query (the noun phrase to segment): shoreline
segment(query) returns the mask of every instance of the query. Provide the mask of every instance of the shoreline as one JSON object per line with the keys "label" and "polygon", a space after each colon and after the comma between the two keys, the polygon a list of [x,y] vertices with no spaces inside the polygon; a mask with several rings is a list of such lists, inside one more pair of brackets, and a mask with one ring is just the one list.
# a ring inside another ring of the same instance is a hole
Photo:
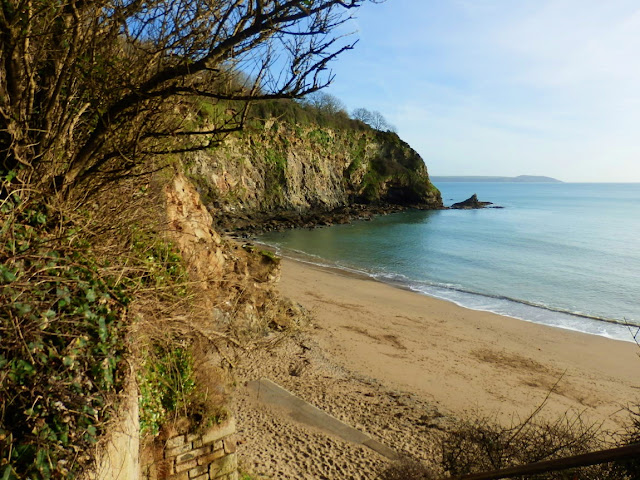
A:
{"label": "shoreline", "polygon": [[394,204],[390,203],[374,204],[356,204],[338,206],[329,209],[323,208],[314,208],[298,211],[290,209],[271,211],[249,211],[238,214],[234,212],[221,212],[215,215],[213,224],[216,229],[234,238],[247,240],[254,236],[273,231],[280,231],[298,228],[320,228],[337,224],[346,224],[358,221],[369,221],[375,216],[392,214],[414,209],[419,210],[440,210],[449,208],[444,206],[436,207],[426,205]]}
{"label": "shoreline", "polygon": [[[263,243],[255,239],[251,240],[261,247],[276,254],[282,258],[338,274],[376,282],[413,293],[453,304],[461,308],[474,311],[490,313],[520,321],[583,334],[592,335],[616,341],[634,344],[638,344],[640,333],[640,325],[630,323],[615,319],[601,318],[590,315],[560,310],[506,297],[488,295],[460,289],[441,287],[434,284],[426,287],[443,292],[425,291],[399,280],[385,279],[381,276],[355,269],[337,265],[331,265],[321,258],[302,252],[283,249],[267,243]],[[450,296],[461,294],[468,299],[476,297],[482,299],[483,303],[488,299],[519,307],[520,309],[529,310],[529,316],[537,319],[525,318],[525,315],[511,312],[506,309],[482,307],[475,307]],[[577,324],[576,319],[586,323]],[[591,330],[587,329],[587,325],[591,326]],[[541,319],[541,315],[547,315]]]}
{"label": "shoreline", "polygon": [[360,273],[322,266],[290,258],[283,258],[280,292],[310,311],[315,319],[314,338],[325,352],[343,366],[359,374],[371,377],[392,388],[403,390],[435,402],[439,407],[457,416],[473,411],[502,418],[526,417],[548,396],[544,411],[553,417],[572,411],[579,412],[591,421],[600,422],[614,430],[626,422],[625,406],[638,401],[640,387],[637,373],[640,369],[639,347],[633,343],[541,324],[489,312],[465,308],[447,300],[428,296],[400,285],[392,285]]}

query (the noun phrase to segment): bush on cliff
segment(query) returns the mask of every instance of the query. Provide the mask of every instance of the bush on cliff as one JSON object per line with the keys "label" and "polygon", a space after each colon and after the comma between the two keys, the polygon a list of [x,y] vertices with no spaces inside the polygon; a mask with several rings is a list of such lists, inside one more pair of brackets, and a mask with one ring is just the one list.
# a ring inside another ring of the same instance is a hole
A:
{"label": "bush on cliff", "polygon": [[[0,477],[4,479],[27,478],[73,478],[93,464],[97,443],[114,417],[120,393],[135,361],[132,357],[132,342],[140,338],[132,335],[133,315],[131,310],[168,314],[169,308],[186,300],[188,282],[181,258],[171,245],[157,236],[155,221],[159,221],[157,208],[158,192],[130,181],[86,204],[55,201],[26,193],[11,185],[12,175],[4,178],[1,187],[6,196],[0,204],[0,409]],[[174,342],[162,355],[147,355],[147,365],[157,365],[165,355],[185,346]],[[190,379],[182,377],[175,388],[182,391]],[[141,404],[141,416],[146,419],[150,410]],[[167,385],[166,377],[155,382]]]}

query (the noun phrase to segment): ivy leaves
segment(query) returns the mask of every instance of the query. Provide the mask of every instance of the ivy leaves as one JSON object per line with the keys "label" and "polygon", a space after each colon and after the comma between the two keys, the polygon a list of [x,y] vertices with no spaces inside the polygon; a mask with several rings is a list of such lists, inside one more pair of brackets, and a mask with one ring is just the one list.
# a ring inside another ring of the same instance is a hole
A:
{"label": "ivy leaves", "polygon": [[111,397],[120,384],[119,364],[125,351],[125,334],[124,317],[128,300],[118,279],[104,274],[99,262],[93,258],[82,242],[58,242],[53,250],[47,227],[46,208],[16,209],[13,213],[11,229],[4,229],[0,244],[0,379],[0,480],[26,477],[37,479],[65,477],[72,475],[90,461],[90,446],[96,442],[110,413]]}

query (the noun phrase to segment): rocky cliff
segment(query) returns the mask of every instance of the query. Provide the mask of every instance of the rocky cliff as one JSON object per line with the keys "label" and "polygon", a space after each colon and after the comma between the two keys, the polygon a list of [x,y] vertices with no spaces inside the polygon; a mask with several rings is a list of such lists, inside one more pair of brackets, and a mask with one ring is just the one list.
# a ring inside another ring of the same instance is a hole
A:
{"label": "rocky cliff", "polygon": [[288,214],[302,215],[329,211],[355,205],[371,207],[398,206],[430,209],[442,207],[440,192],[430,182],[425,164],[419,155],[394,133],[377,131],[361,124],[359,128],[352,127],[322,127],[312,124],[304,126],[271,118],[237,135],[227,137],[219,147],[191,154],[185,161],[187,173],[197,187],[204,202],[216,218],[247,218],[258,214],[262,220]]}

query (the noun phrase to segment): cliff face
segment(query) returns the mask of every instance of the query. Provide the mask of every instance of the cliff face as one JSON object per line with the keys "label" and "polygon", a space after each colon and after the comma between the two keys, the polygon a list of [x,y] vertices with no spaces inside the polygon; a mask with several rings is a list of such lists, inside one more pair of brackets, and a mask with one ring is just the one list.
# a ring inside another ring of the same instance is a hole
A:
{"label": "cliff face", "polygon": [[426,168],[420,156],[395,134],[368,129],[305,127],[270,119],[261,126],[227,138],[220,147],[190,155],[186,160],[187,174],[196,185],[204,202],[212,212],[232,214],[326,211],[354,204],[381,205],[388,204],[429,208],[442,208],[440,193],[430,182]]}
{"label": "cliff face", "polygon": [[[179,250],[189,273],[191,287],[197,296],[197,307],[202,312],[209,312],[217,325],[224,325],[236,339],[250,338],[271,328],[284,328],[301,319],[300,310],[288,301],[281,298],[275,287],[280,275],[279,260],[267,252],[248,245],[242,246],[237,243],[223,239],[212,227],[213,220],[190,181],[179,173],[164,187],[168,232],[169,238]],[[199,321],[205,321],[204,313],[200,313]]]}

